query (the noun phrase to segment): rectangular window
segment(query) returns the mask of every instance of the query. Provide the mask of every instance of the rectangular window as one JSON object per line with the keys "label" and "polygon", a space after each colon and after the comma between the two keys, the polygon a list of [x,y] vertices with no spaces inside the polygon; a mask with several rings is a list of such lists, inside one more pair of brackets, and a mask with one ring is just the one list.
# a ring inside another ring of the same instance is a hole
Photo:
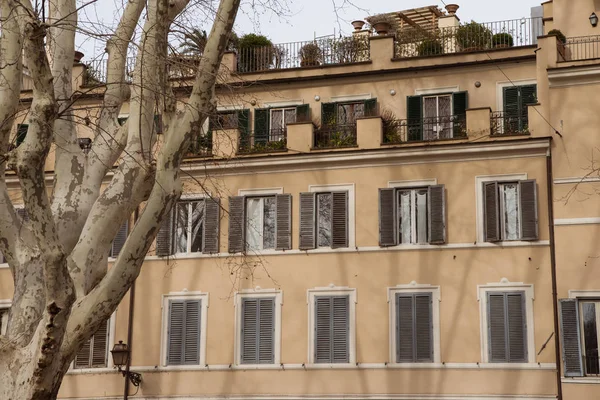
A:
{"label": "rectangular window", "polygon": [[397,293],[396,296],[396,362],[400,363],[405,362],[433,362],[433,332],[432,309],[432,293]]}
{"label": "rectangular window", "polygon": [[300,210],[300,249],[328,248],[341,248],[348,247],[348,191],[335,191],[333,192],[322,192],[300,193],[300,199],[301,203]]}
{"label": "rectangular window", "polygon": [[234,129],[238,128],[238,113],[235,111],[219,111],[213,119],[211,124],[214,129]]}
{"label": "rectangular window", "polygon": [[350,340],[349,342],[350,330],[349,316],[350,312],[349,306],[350,298],[347,294],[340,296],[315,296],[314,313],[314,342],[314,363],[349,363],[349,358]]}
{"label": "rectangular window", "polygon": [[109,251],[109,257],[117,257],[120,253],[120,252],[124,245],[128,235],[128,228],[129,222],[127,219],[122,225],[116,235],[112,243],[111,242],[111,247]]}
{"label": "rectangular window", "polygon": [[526,132],[528,129],[528,105],[537,103],[537,84],[530,85],[510,86],[503,88],[503,104],[504,116],[503,120],[502,133],[513,133]]}
{"label": "rectangular window", "polygon": [[285,133],[287,129],[287,124],[296,122],[296,106],[291,108],[278,108],[270,109],[270,129],[269,140],[272,141],[281,140],[285,137]]}
{"label": "rectangular window", "polygon": [[525,292],[519,291],[513,292],[487,292],[487,320],[488,342],[488,356],[489,362],[527,362],[528,358],[527,349],[527,336],[525,296]]}
{"label": "rectangular window", "polygon": [[484,182],[483,186],[485,233],[485,240],[489,242],[519,240],[537,240],[538,236],[537,191],[536,180],[522,180],[516,181]]}
{"label": "rectangular window", "polygon": [[270,249],[275,249],[275,243],[276,209],[276,201],[275,196],[269,196],[267,197],[252,197],[246,198],[246,250],[251,251]]}
{"label": "rectangular window", "polygon": [[431,140],[452,138],[452,95],[445,95],[427,96],[423,97],[423,130],[424,140]]}
{"label": "rectangular window", "polygon": [[194,200],[182,200],[177,202],[175,206],[175,215],[173,228],[174,232],[173,236],[175,253],[186,253],[201,252],[203,248],[203,241],[205,214],[205,201],[202,199]]}
{"label": "rectangular window", "polygon": [[398,219],[399,232],[398,233],[398,239],[399,243],[428,243],[428,203],[427,199],[428,195],[428,188],[420,188],[418,189],[406,189],[397,191]]}
{"label": "rectangular window", "polygon": [[110,320],[108,320],[100,326],[100,327],[89,340],[85,343],[83,345],[77,353],[73,365],[75,369],[98,368],[107,367],[108,345]]}
{"label": "rectangular window", "polygon": [[167,341],[167,365],[198,365],[200,358],[201,315],[201,300],[169,300],[168,305],[169,309],[168,314]]}
{"label": "rectangular window", "polygon": [[8,324],[8,313],[9,309],[5,308],[1,308],[0,311],[0,335],[5,335],[7,330]]}
{"label": "rectangular window", "polygon": [[597,300],[593,301],[580,301],[580,324],[582,344],[581,348],[583,361],[584,373],[587,376],[596,376],[600,375],[599,346],[598,338],[600,337],[599,325],[600,317],[600,301]]}
{"label": "rectangular window", "polygon": [[242,298],[241,327],[240,360],[241,364],[270,364],[274,363],[275,349],[275,297],[267,298]]}

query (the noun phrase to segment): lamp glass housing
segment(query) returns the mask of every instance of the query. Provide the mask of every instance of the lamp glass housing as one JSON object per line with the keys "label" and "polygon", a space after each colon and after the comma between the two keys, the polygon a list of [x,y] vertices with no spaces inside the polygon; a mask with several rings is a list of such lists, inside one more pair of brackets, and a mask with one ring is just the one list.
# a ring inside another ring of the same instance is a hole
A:
{"label": "lamp glass housing", "polygon": [[596,27],[598,24],[599,19],[595,12],[592,12],[592,13],[589,18],[590,22],[593,27]]}
{"label": "lamp glass housing", "polygon": [[129,355],[129,351],[128,346],[121,341],[119,343],[115,344],[111,352],[113,358],[113,362],[115,366],[120,367],[127,364],[128,359]]}

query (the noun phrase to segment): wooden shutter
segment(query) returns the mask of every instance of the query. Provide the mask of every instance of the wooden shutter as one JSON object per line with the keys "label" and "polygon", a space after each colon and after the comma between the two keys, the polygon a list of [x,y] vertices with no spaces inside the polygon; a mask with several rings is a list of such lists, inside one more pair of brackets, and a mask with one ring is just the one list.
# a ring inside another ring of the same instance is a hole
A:
{"label": "wooden shutter", "polygon": [[91,367],[107,367],[108,343],[109,336],[108,329],[109,323],[107,320],[105,323],[101,324],[100,328],[95,332],[91,340],[92,341],[91,350]]}
{"label": "wooden shutter", "polygon": [[422,96],[407,96],[407,141],[418,141],[423,140],[423,119]]}
{"label": "wooden shutter", "polygon": [[336,124],[337,122],[336,107],[337,103],[321,103],[321,126],[331,126]]}
{"label": "wooden shutter", "polygon": [[171,300],[169,303],[169,321],[168,330],[167,365],[197,365],[199,361],[200,342],[201,304],[201,300]]}
{"label": "wooden shutter", "polygon": [[377,98],[372,98],[364,101],[364,116],[366,117],[370,117],[377,116]]}
{"label": "wooden shutter", "polygon": [[263,298],[258,300],[259,307],[258,322],[258,363],[263,364],[270,364],[274,363],[274,349],[275,327],[275,302],[274,298]]}
{"label": "wooden shutter", "polygon": [[183,362],[184,336],[185,306],[185,301],[179,301],[171,300],[169,303],[169,315],[168,334],[167,357],[167,365],[181,365]]}
{"label": "wooden shutter", "polygon": [[241,324],[241,347],[240,362],[243,364],[256,364],[258,360],[258,299],[242,299]]}
{"label": "wooden shutter", "polygon": [[506,319],[504,299],[505,299],[504,293],[495,293],[487,292],[488,330],[488,344],[489,362],[507,362],[506,323]]}
{"label": "wooden shutter", "polygon": [[92,339],[85,342],[76,354],[74,362],[74,369],[90,368],[91,364],[91,355]]}
{"label": "wooden shutter", "polygon": [[120,252],[124,245],[128,235],[128,228],[129,220],[125,220],[121,226],[114,239],[111,245],[110,254],[111,257],[117,257],[120,253]]}
{"label": "wooden shutter", "polygon": [[173,254],[172,234],[173,226],[173,218],[174,210],[176,207],[176,203],[174,205],[167,215],[165,217],[157,234],[156,243],[156,252],[157,256],[167,256]]}
{"label": "wooden shutter", "polygon": [[220,199],[216,198],[205,198],[205,214],[203,228],[203,234],[202,253],[208,254],[219,253],[219,238],[220,216]]}
{"label": "wooden shutter", "polygon": [[564,366],[564,376],[569,377],[584,376],[583,372],[580,329],[578,303],[576,299],[559,299],[560,311],[561,337],[562,354]]}
{"label": "wooden shutter", "polygon": [[415,362],[433,362],[433,335],[432,312],[432,298],[431,293],[415,293],[414,308],[414,320],[415,324],[414,329],[415,347]]}
{"label": "wooden shutter", "polygon": [[536,180],[524,180],[519,182],[519,198],[520,204],[519,203],[521,233],[521,240],[538,240],[538,220],[537,197],[537,189]]}
{"label": "wooden shutter", "polygon": [[300,193],[300,228],[299,249],[303,250],[314,249],[316,246],[316,193]]}
{"label": "wooden shutter", "polygon": [[412,295],[396,294],[396,362],[414,362],[414,327],[413,302],[414,298]]}
{"label": "wooden shutter", "polygon": [[309,104],[304,104],[296,106],[296,122],[310,122],[311,120],[310,112],[310,108]]}
{"label": "wooden shutter", "polygon": [[332,297],[319,296],[315,298],[315,328],[314,359],[315,363],[328,363],[332,362],[331,357],[332,344],[331,341],[332,332],[331,325],[332,315],[331,311],[332,307],[333,299]]}
{"label": "wooden shutter", "polygon": [[236,112],[237,116],[237,120],[240,139],[248,140],[250,125],[249,126],[250,120],[250,113],[248,109],[243,109]]}
{"label": "wooden shutter", "polygon": [[446,242],[445,202],[445,189],[444,185],[433,185],[428,187],[428,218],[429,240],[429,244],[442,244]]}
{"label": "wooden shutter", "polygon": [[199,364],[200,342],[201,300],[187,300],[185,303],[185,325],[183,363],[187,365],[195,365]]}
{"label": "wooden shutter", "polygon": [[275,248],[278,250],[291,250],[291,218],[292,198],[291,194],[282,194],[280,195],[276,195],[276,244]]}
{"label": "wooden shutter", "polygon": [[333,296],[332,301],[332,363],[349,363],[349,296]]}
{"label": "wooden shutter", "polygon": [[270,125],[269,121],[270,113],[270,109],[266,108],[262,109],[254,109],[254,143],[266,143],[269,139],[269,133]]}
{"label": "wooden shutter", "polygon": [[379,189],[379,246],[393,246],[397,244],[398,233],[396,225],[396,211],[395,200],[396,192],[394,188],[388,188],[384,189]]}
{"label": "wooden shutter", "polygon": [[525,294],[522,292],[506,293],[507,325],[506,334],[508,341],[508,362],[527,362],[526,316],[525,301]]}
{"label": "wooden shutter", "polygon": [[488,242],[496,242],[501,240],[500,231],[498,187],[498,182],[488,182],[484,184],[484,194],[483,198],[484,206],[484,233],[485,235],[484,240]]}
{"label": "wooden shutter", "polygon": [[229,197],[229,230],[228,253],[239,253],[245,251],[245,217],[244,219],[245,200],[244,196]]}
{"label": "wooden shutter", "polygon": [[466,135],[466,111],[468,107],[468,92],[463,91],[461,92],[456,92],[452,94],[453,112],[455,118],[453,121],[452,131],[453,137],[460,137]]}
{"label": "wooden shutter", "polygon": [[28,128],[28,124],[18,124],[17,127],[16,142],[16,146],[19,146],[25,139],[27,134]]}
{"label": "wooden shutter", "polygon": [[524,85],[520,87],[520,104],[519,108],[520,114],[520,130],[525,132],[528,128],[528,105],[537,103],[537,87],[534,83],[533,85]]}
{"label": "wooden shutter", "polygon": [[348,192],[345,191],[341,192],[332,192],[332,248],[343,248],[348,247]]}
{"label": "wooden shutter", "polygon": [[504,133],[510,133],[519,132],[521,124],[520,120],[522,115],[520,103],[520,92],[519,87],[515,86],[503,88],[503,104],[504,114],[503,125]]}
{"label": "wooden shutter", "polygon": [[433,333],[432,310],[432,298],[431,293],[414,293],[410,294],[398,293],[396,299],[396,362],[433,362]]}

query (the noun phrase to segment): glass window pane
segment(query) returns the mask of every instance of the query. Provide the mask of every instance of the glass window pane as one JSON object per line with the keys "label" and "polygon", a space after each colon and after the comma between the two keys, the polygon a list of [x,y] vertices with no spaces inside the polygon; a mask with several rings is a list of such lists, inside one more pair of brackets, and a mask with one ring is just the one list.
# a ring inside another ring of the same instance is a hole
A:
{"label": "glass window pane", "polygon": [[263,200],[264,205],[263,232],[263,249],[275,249],[275,231],[276,209],[276,201],[274,197],[268,197]]}
{"label": "glass window pane", "polygon": [[282,109],[279,109],[275,110],[271,110],[271,130],[282,129],[284,126],[283,114],[283,110]]}
{"label": "glass window pane", "polygon": [[174,249],[176,253],[183,253],[187,252],[188,220],[188,212],[189,202],[183,201],[176,204],[175,230],[173,239],[174,241]]}
{"label": "glass window pane", "polygon": [[515,183],[508,183],[501,186],[501,194],[504,208],[503,219],[503,226],[504,240],[518,240],[520,235],[518,197],[518,185]]}
{"label": "glass window pane", "polygon": [[356,124],[356,119],[364,116],[364,105],[361,101],[360,103],[350,103],[342,104],[338,105],[338,124],[343,125],[351,125]]}
{"label": "glass window pane", "polygon": [[398,213],[399,223],[398,223],[400,235],[399,242],[402,243],[411,243],[411,235],[412,231],[411,222],[411,191],[398,191]]}
{"label": "glass window pane", "polygon": [[203,229],[205,214],[205,205],[204,201],[196,201],[191,203],[192,210],[191,233],[191,252],[202,252]]}
{"label": "glass window pane", "polygon": [[416,190],[416,225],[417,243],[421,244],[428,243],[427,234],[427,227],[428,223],[427,218],[427,195],[428,191],[425,189]]}
{"label": "glass window pane", "polygon": [[318,211],[317,226],[318,230],[317,247],[331,247],[331,224],[332,222],[331,217],[332,197],[331,193],[317,194],[317,207]]}
{"label": "glass window pane", "polygon": [[438,97],[438,101],[439,107],[438,116],[448,116],[452,115],[451,108],[451,97],[448,95],[444,96],[440,96]]}
{"label": "glass window pane", "polygon": [[262,249],[263,211],[263,199],[259,198],[248,198],[246,206],[246,234],[247,250],[252,251]]}
{"label": "glass window pane", "polygon": [[598,357],[598,340],[596,314],[596,303],[586,302],[582,304],[582,317],[585,359],[585,373],[588,375],[595,375],[600,374],[600,371]]}
{"label": "glass window pane", "polygon": [[294,108],[290,108],[292,109],[286,109],[285,112],[285,116],[284,120],[285,124],[292,123],[296,122],[296,109]]}

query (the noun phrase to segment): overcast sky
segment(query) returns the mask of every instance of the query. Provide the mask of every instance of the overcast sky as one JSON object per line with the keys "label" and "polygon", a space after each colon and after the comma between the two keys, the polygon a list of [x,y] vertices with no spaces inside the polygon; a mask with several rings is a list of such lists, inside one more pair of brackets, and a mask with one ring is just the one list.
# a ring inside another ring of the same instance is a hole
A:
{"label": "overcast sky", "polygon": [[[442,1],[426,0],[352,0],[357,7],[347,6],[338,12],[339,19],[334,11],[333,0],[288,0],[290,15],[282,18],[269,12],[262,13],[255,22],[247,2],[239,14],[235,29],[238,34],[254,32],[266,35],[275,43],[311,40],[314,36],[339,35],[341,27],[342,34],[349,34],[352,30],[350,22],[373,14],[397,11],[431,5],[445,6]],[[461,21],[477,20],[479,22],[488,22],[529,17],[531,7],[540,5],[541,0],[505,0],[501,2],[486,0],[460,0],[455,2],[461,6],[457,13]],[[109,25],[114,21],[116,4],[124,0],[100,0],[88,8],[86,19],[98,19]],[[103,47],[101,43],[88,40],[84,42],[80,36],[77,45],[86,55],[84,61],[92,57],[90,53],[101,54]],[[211,26],[201,24],[198,28],[208,30]],[[337,4],[341,4],[343,0],[335,0]],[[449,4],[451,0],[443,0]]]}

